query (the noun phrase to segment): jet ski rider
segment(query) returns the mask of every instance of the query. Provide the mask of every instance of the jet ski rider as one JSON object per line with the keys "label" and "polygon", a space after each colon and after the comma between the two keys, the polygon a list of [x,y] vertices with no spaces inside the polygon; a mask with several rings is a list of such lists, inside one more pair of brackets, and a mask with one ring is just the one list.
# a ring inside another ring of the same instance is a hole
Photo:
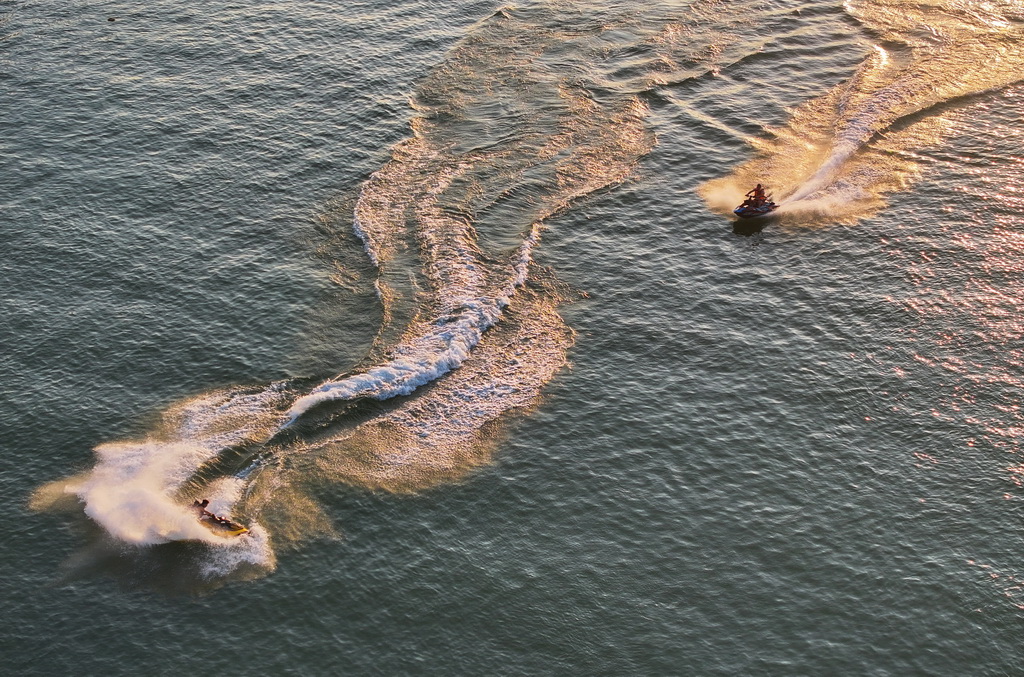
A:
{"label": "jet ski rider", "polygon": [[755,207],[764,204],[767,200],[764,189],[759,182],[751,191],[747,192],[745,196],[750,204]]}
{"label": "jet ski rider", "polygon": [[199,516],[199,520],[215,520],[217,517],[206,509],[209,504],[209,499],[203,499],[202,502],[195,500],[192,507],[195,509]]}

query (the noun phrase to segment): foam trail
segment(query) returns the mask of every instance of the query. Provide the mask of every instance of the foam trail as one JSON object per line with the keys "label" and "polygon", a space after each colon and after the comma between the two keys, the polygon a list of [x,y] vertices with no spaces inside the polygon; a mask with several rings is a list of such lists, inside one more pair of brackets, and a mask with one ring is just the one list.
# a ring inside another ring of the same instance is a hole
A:
{"label": "foam trail", "polygon": [[[906,97],[905,88],[900,81],[880,91],[873,93],[861,107],[853,110],[840,129],[829,154],[821,163],[820,167],[791,194],[783,198],[787,205],[804,200],[819,191],[830,186],[850,159],[879,131],[891,123],[893,118],[901,114],[899,107]],[[855,86],[868,80],[870,76],[886,69],[890,62],[885,50],[876,45],[876,52],[867,61],[854,81]]]}
{"label": "foam trail", "polygon": [[[273,566],[269,528],[278,542],[331,533],[331,518],[312,495],[325,478],[387,491],[415,491],[459,478],[489,458],[504,416],[533,406],[544,387],[565,364],[575,334],[557,314],[558,305],[573,296],[544,270],[530,271],[544,223],[582,198],[626,181],[655,143],[645,102],[654,87],[698,77],[744,55],[750,46],[738,37],[752,24],[748,12],[722,0],[660,1],[627,8],[544,3],[500,10],[472,29],[422,83],[413,97],[412,136],[391,148],[391,159],[361,185],[351,224],[377,274],[373,282],[380,301],[381,323],[362,368],[328,379],[311,392],[288,387],[240,388],[204,395],[166,411],[160,424],[142,440],[100,445],[92,471],[60,485],[84,502],[86,515],[103,528],[118,551],[158,562],[164,553],[197,549],[139,547],[179,540],[200,540],[219,547],[203,549],[202,576],[239,578],[239,570]],[[234,512],[253,532],[242,539],[224,539],[205,530],[187,506],[197,497],[208,497],[219,515]],[[411,396],[387,407],[343,409],[319,420],[317,430],[275,435],[321,402]]]}
{"label": "foam trail", "polygon": [[511,279],[498,295],[491,297],[461,295],[453,298],[450,302],[461,311],[434,320],[435,329],[427,334],[419,336],[393,350],[399,357],[365,372],[342,379],[325,383],[308,395],[297,399],[288,412],[289,424],[311,408],[326,401],[370,397],[381,400],[412,393],[416,388],[441,376],[462,364],[470,355],[485,331],[497,322],[515,289],[525,282],[530,261],[530,253],[540,240],[540,224],[536,223],[519,249],[515,258]]}

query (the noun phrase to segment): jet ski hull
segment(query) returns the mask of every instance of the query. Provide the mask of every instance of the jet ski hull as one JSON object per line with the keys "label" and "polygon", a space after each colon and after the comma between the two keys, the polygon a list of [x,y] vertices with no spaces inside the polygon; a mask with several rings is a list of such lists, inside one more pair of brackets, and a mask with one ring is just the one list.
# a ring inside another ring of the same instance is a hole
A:
{"label": "jet ski hull", "polygon": [[249,532],[248,528],[238,523],[232,521],[226,518],[215,516],[207,517],[205,516],[200,518],[200,523],[211,531],[221,536],[228,537],[233,537],[240,536]]}
{"label": "jet ski hull", "polygon": [[776,210],[778,206],[776,203],[770,201],[758,206],[740,206],[732,211],[739,219],[754,219],[766,216]]}

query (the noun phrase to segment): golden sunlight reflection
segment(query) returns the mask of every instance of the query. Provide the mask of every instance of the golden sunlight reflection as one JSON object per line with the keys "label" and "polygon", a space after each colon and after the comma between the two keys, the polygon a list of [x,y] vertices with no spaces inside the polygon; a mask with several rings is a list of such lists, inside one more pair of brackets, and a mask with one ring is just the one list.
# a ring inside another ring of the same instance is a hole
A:
{"label": "golden sunlight reflection", "polygon": [[[951,185],[931,198],[948,206],[932,233],[915,232],[889,237],[882,242],[898,261],[914,291],[896,302],[918,319],[908,331],[915,344],[914,360],[921,368],[909,370],[908,383],[938,383],[927,410],[920,413],[923,426],[953,422],[966,425],[971,432],[962,439],[950,441],[951,449],[967,447],[1008,455],[996,466],[1008,482],[1008,500],[1024,500],[1024,409],[1020,400],[1024,389],[1024,232],[1019,215],[1024,205],[1024,194],[1019,187],[1024,165],[1024,133],[1017,121],[1024,88],[1017,86],[952,113],[948,118],[960,130],[951,136],[950,148],[932,152],[932,173],[938,177],[929,190]],[[918,467],[927,467],[928,459],[915,453]],[[1014,581],[1013,594],[1019,597],[1020,584]]]}

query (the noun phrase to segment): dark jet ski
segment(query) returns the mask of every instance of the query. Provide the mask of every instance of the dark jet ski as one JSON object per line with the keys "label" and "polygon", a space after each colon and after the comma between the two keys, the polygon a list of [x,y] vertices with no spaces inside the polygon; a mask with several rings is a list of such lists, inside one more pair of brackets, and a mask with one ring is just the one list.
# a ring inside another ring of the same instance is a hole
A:
{"label": "dark jet ski", "polygon": [[758,204],[754,204],[749,199],[732,211],[739,219],[751,219],[765,216],[778,208],[776,203],[768,199]]}
{"label": "dark jet ski", "polygon": [[762,184],[758,183],[755,187],[746,193],[744,202],[732,211],[739,219],[749,219],[762,217],[774,211],[778,205],[772,201],[771,196],[766,194]]}

